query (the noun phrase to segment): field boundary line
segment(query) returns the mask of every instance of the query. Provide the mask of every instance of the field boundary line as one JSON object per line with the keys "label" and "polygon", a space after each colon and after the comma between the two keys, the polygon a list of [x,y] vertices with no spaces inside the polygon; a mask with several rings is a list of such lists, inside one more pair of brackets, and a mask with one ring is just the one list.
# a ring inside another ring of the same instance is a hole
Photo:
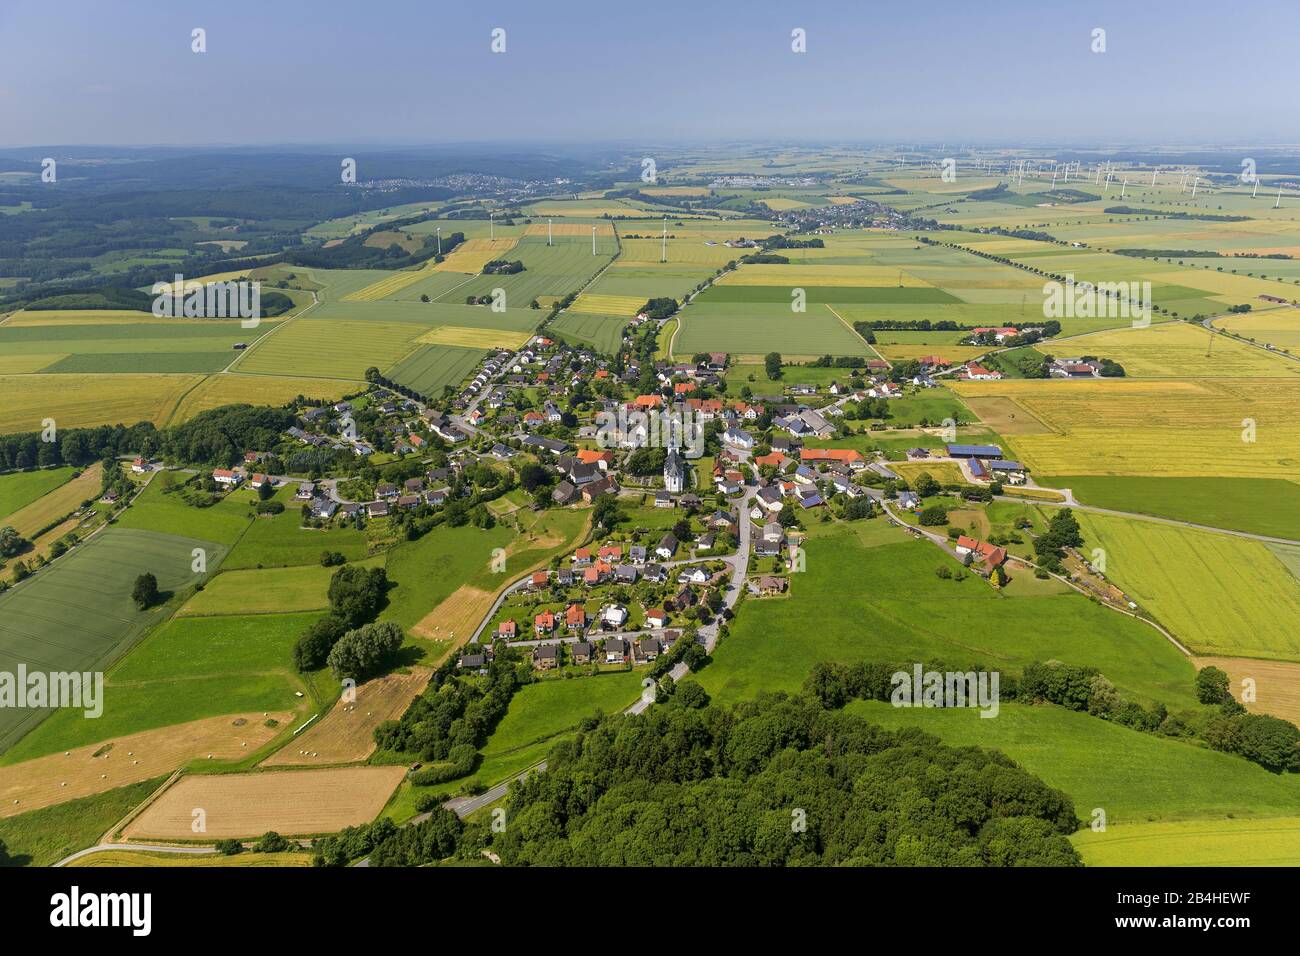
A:
{"label": "field boundary line", "polygon": [[846,320],[828,303],[824,303],[825,307],[844,325],[852,335],[860,340],[876,357],[882,361],[889,361],[870,343],[865,340],[850,323]]}
{"label": "field boundary line", "polygon": [[296,321],[320,304],[321,299],[316,291],[312,290],[313,301],[311,305],[285,320],[279,322],[276,326],[257,338],[251,347],[240,352],[221,372],[226,373],[232,372],[242,360],[276,332]]}

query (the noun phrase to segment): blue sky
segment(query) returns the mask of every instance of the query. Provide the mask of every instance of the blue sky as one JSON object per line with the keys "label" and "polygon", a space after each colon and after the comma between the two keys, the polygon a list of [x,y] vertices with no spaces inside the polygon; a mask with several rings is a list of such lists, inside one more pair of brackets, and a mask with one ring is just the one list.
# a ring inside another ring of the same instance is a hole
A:
{"label": "blue sky", "polygon": [[[1278,143],[1299,141],[1295,97],[1300,87],[1300,3],[1284,0],[1098,2],[1065,6],[1049,2],[844,2],[540,2],[361,0],[69,0],[56,4],[6,0],[0,6],[0,147],[81,144],[190,144],[427,143],[475,141],[625,141],[645,144],[750,140],[1094,143]],[[791,53],[790,32],[797,26],[807,31],[807,53]],[[189,51],[194,27],[207,29],[207,53]],[[490,52],[490,32],[506,29],[506,53]],[[1107,52],[1090,51],[1094,27],[1106,29]]]}

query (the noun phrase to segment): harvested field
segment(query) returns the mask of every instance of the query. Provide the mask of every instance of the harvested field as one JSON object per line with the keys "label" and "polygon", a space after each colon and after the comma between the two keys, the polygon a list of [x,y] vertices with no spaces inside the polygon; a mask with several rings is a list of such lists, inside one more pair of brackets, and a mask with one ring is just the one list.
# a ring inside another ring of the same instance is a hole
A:
{"label": "harvested field", "polygon": [[[230,838],[256,838],[271,829],[287,837],[329,833],[371,821],[377,816],[405,774],[405,767],[388,766],[301,770],[287,770],[219,775],[188,775],[180,779],[123,829],[124,839],[207,840]],[[205,811],[206,829],[201,835],[192,831],[193,812],[197,807]]]}
{"label": "harvested field", "polygon": [[427,683],[432,673],[429,668],[413,668],[410,674],[391,674],[357,686],[355,703],[344,703],[340,698],[325,716],[261,764],[266,767],[340,764],[365,760],[376,749],[372,731],[383,721],[398,719]]}
{"label": "harvested field", "polygon": [[246,402],[257,404],[278,405],[291,401],[300,394],[316,399],[338,399],[355,388],[357,383],[337,379],[307,378],[269,374],[241,374],[237,372],[224,372],[208,376],[180,400],[168,420],[168,424],[179,424],[204,411],[233,403]]}
{"label": "harvested field", "polygon": [[[1193,663],[1198,669],[1213,665],[1228,674],[1230,693],[1251,712],[1269,714],[1300,724],[1300,664],[1238,657],[1193,657]],[[1243,680],[1248,678],[1254,681],[1255,701],[1242,701]]]}
{"label": "harvested field", "polygon": [[1050,433],[1051,429],[1025,408],[1010,398],[998,396],[963,396],[965,403],[978,418],[996,432],[1005,435]]}
{"label": "harvested field", "polygon": [[493,593],[468,585],[463,585],[454,592],[411,628],[413,635],[429,640],[466,641],[491,608],[496,597]]}
{"label": "harvested field", "polygon": [[[237,760],[269,742],[281,728],[266,726],[267,717],[259,712],[214,717],[156,730],[146,731],[0,768],[0,818],[84,797],[170,773],[191,760],[213,756],[214,760]],[[293,714],[270,714],[282,725],[292,719]]]}

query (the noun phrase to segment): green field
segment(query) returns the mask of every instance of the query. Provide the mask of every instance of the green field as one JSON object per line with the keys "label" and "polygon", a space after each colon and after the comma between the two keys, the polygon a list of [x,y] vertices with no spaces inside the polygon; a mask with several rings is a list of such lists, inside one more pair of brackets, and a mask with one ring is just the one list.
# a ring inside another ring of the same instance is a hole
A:
{"label": "green field", "polygon": [[40,357],[47,360],[27,371],[82,373],[119,372],[214,372],[223,369],[241,354],[232,348],[235,343],[251,343],[278,326],[276,321],[262,321],[256,329],[242,329],[240,322],[216,319],[199,321],[148,321],[150,314],[140,312],[140,322],[109,321],[94,323],[94,312],[86,312],[87,324],[20,325],[0,327],[0,355]]}
{"label": "green field", "polygon": [[[109,679],[111,693],[113,685],[181,681],[191,678],[238,674],[253,676],[289,670],[292,645],[308,624],[320,617],[319,613],[287,613],[174,618],[152,633],[114,669]],[[213,714],[234,712],[220,702],[214,701],[208,705],[225,708],[213,710]],[[178,692],[183,685],[176,683],[171,691]]]}
{"label": "green field", "polygon": [[1140,520],[1077,512],[1085,539],[1085,554],[1093,548],[1104,548],[1107,577],[1197,653],[1300,661],[1300,635],[1294,625],[1300,618],[1300,583],[1265,544],[1243,538]]}
{"label": "green field", "polygon": [[783,305],[713,304],[702,297],[681,312],[679,329],[672,343],[673,355],[680,357],[706,351],[725,351],[734,355],[762,355],[775,350],[785,356],[819,356],[823,355],[876,357],[876,353],[855,333],[826,308],[810,305],[805,313],[796,313],[790,310],[788,289]]}
{"label": "green field", "polygon": [[[213,578],[181,608],[178,614],[182,616],[198,616],[302,611],[323,609],[328,606],[327,591],[330,579],[338,568],[310,565],[256,569],[231,570],[227,562],[222,572]],[[361,563],[369,565],[382,563],[382,556]]]}
{"label": "green field", "polygon": [[626,317],[565,312],[560,314],[548,327],[549,331],[576,345],[587,345],[604,354],[610,355],[617,352],[622,342],[622,333],[627,324]]}
{"label": "green field", "polygon": [[116,527],[156,531],[184,535],[217,542],[230,547],[243,535],[252,519],[249,502],[253,499],[247,492],[235,491],[209,507],[197,507],[188,503],[178,491],[164,492],[162,484],[156,477],[117,520]]}
{"label": "green field", "polygon": [[285,502],[286,510],[278,515],[253,519],[230,553],[224,566],[228,570],[265,567],[266,568],[318,564],[321,552],[326,550],[340,552],[350,561],[365,558],[368,546],[364,533],[351,526],[336,524],[324,529],[303,528],[301,524],[300,503],[292,499],[289,491],[282,490],[279,494]]}
{"label": "green field", "polygon": [[1038,476],[1038,482],[1046,487],[1072,489],[1078,502],[1093,506],[1170,518],[1193,523],[1263,535],[1300,538],[1300,483],[1280,478],[1148,477],[1136,476]]}
{"label": "green field", "polygon": [[67,482],[75,470],[69,466],[48,469],[0,475],[0,527],[4,524],[6,518],[42,496]]}
{"label": "green field", "polygon": [[[166,617],[166,605],[140,611],[132,600],[131,589],[138,574],[153,572],[164,595],[189,587],[202,576],[191,571],[192,548],[206,549],[209,572],[217,567],[226,549],[212,542],[154,532],[113,528],[98,534],[29,580],[0,595],[0,671],[13,673],[20,664],[35,672],[102,670],[147,628]],[[0,717],[0,744],[8,746],[48,714],[49,710],[7,709]],[[70,717],[84,728],[107,723],[113,710],[105,700],[104,716],[97,720],[85,720],[82,710],[61,710],[55,716]]]}
{"label": "green field", "polygon": [[480,350],[441,345],[429,345],[421,348],[387,371],[386,375],[393,380],[425,395],[436,397],[441,396],[444,386],[458,386],[483,358],[486,352]]}
{"label": "green field", "polygon": [[[1053,660],[1098,667],[1116,686],[1136,697],[1192,707],[1192,665],[1167,641],[1148,626],[1101,607],[1075,593],[1014,595],[997,591],[975,575],[960,581],[938,579],[934,570],[945,563],[955,568],[956,563],[928,541],[914,541],[878,520],[858,523],[852,532],[831,531],[813,536],[806,544],[806,572],[793,576],[789,597],[744,602],[727,638],[717,649],[714,662],[699,675],[701,685],[723,702],[747,698],[764,689],[797,691],[814,664],[826,660],[943,661],[959,666],[1005,667],[1016,671],[1031,661]],[[864,542],[856,531],[882,525],[874,541]]]}

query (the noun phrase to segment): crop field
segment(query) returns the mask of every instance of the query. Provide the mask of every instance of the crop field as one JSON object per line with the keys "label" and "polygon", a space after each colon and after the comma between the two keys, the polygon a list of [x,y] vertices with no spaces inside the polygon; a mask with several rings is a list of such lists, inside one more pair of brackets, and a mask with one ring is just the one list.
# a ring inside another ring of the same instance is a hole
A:
{"label": "crop field", "polygon": [[[37,671],[89,671],[104,668],[126,645],[162,616],[162,609],[139,610],[129,595],[136,576],[148,570],[157,576],[160,591],[167,592],[187,586],[200,578],[191,571],[192,548],[208,548],[210,568],[217,566],[225,549],[209,542],[163,534],[114,528],[99,534],[29,580],[0,595],[0,670],[13,673],[20,664]],[[0,716],[0,745],[8,746],[49,712],[47,710],[9,710]]]}
{"label": "crop field", "polygon": [[[673,238],[668,240],[666,261],[663,261],[664,247],[662,240],[653,238],[621,239],[622,252],[614,268],[702,267],[706,270],[705,274],[737,258],[743,251],[726,246],[722,242],[690,236],[683,238]],[[674,230],[675,235],[681,236],[681,231]]]}
{"label": "crop field", "polygon": [[[1295,723],[1300,720],[1300,664],[1288,662],[1236,657],[1196,657],[1193,662],[1198,669],[1213,665],[1228,674],[1230,691],[1248,711],[1271,714]],[[1250,680],[1254,696],[1251,700],[1242,700],[1246,680]]]}
{"label": "crop field", "polygon": [[878,342],[873,348],[884,358],[891,361],[905,361],[935,356],[942,358],[945,364],[957,364],[971,360],[987,353],[990,348],[978,346],[897,344],[898,343],[882,344]]}
{"label": "crop field", "polygon": [[1260,819],[1227,818],[1147,823],[1127,823],[1097,833],[1086,827],[1069,837],[1087,866],[1106,867],[1144,866],[1152,867],[1275,866],[1300,867],[1300,816]]}
{"label": "crop field", "polygon": [[162,425],[183,395],[203,378],[198,374],[155,374],[44,374],[0,375],[0,392],[6,399],[0,407],[0,433],[41,431],[44,419],[54,419],[59,428],[79,428],[108,424],[150,421]]}
{"label": "crop field", "polygon": [[1300,441],[1300,423],[1292,413],[1300,399],[1300,384],[1276,380],[1210,379],[1195,381],[1143,381],[1123,379],[1078,381],[1004,380],[997,382],[958,382],[951,385],[964,398],[1000,397],[1010,399],[1050,429],[1050,433],[1009,435],[1016,457],[1043,474],[1280,478],[1294,478],[1296,471],[1294,451]]}
{"label": "crop field", "polygon": [[[589,239],[594,225],[598,239],[614,237],[614,224],[607,222],[594,222],[584,223],[560,222],[551,224],[543,223],[531,223],[524,228],[523,235],[530,238],[544,238],[550,235],[555,238],[565,237],[569,238],[580,237]],[[582,213],[582,215],[591,215],[591,213]],[[622,212],[626,213],[628,209],[623,209]]]}
{"label": "crop field", "polygon": [[581,314],[570,310],[562,313],[548,326],[549,330],[572,342],[589,345],[603,354],[614,354],[619,348],[622,342],[622,333],[628,322],[626,317],[611,315],[597,315]]}
{"label": "crop field", "polygon": [[1294,354],[1300,352],[1300,310],[1285,308],[1257,314],[1227,316],[1214,321],[1214,326],[1257,342],[1267,343]]}
{"label": "crop field", "polygon": [[646,301],[645,297],[611,295],[584,293],[575,300],[572,306],[573,312],[622,316],[630,319]]}
{"label": "crop field", "polygon": [[1123,365],[1129,377],[1183,379],[1210,378],[1294,378],[1300,375],[1300,361],[1290,360],[1222,336],[1216,336],[1200,326],[1183,323],[1165,323],[1142,328],[1132,328],[1091,333],[1059,343],[1056,349],[1108,357]]}
{"label": "crop field", "polygon": [[[1294,537],[1296,528],[1300,526],[1300,483],[1279,478],[1153,477],[1131,476],[1039,476],[1039,483],[1050,487],[1071,488],[1079,502],[1099,507],[1171,518],[1209,526],[1271,536]],[[1003,428],[1002,434],[1014,434]]]}
{"label": "crop field", "polygon": [[1300,618],[1300,584],[1264,544],[1237,537],[1133,519],[1081,512],[1077,513],[1085,539],[1085,551],[1096,547],[1104,550],[1107,577],[1197,653],[1227,656],[1243,656],[1300,661],[1300,640],[1293,623]]}
{"label": "crop field", "polygon": [[915,275],[892,267],[869,265],[791,265],[772,264],[748,264],[721,277],[718,286],[765,286],[872,287],[883,286],[907,288],[931,287],[931,283],[918,279]]}
{"label": "crop field", "polygon": [[[639,207],[616,199],[581,199],[579,200],[545,200],[528,207],[524,212],[534,217],[624,217],[643,212]],[[542,231],[536,234],[545,235],[546,223],[534,223],[529,228],[540,226]],[[576,227],[590,234],[590,225]]]}
{"label": "crop field", "polygon": [[0,475],[0,523],[6,523],[6,518],[67,482],[72,476],[74,469],[70,467],[61,467],[4,475]]}
{"label": "crop field", "polygon": [[186,775],[161,795],[122,831],[127,839],[194,839],[192,809],[201,806],[206,812],[206,839],[255,838],[271,829],[286,836],[302,836],[334,832],[372,820],[380,812],[405,773],[404,767],[356,767],[214,775]]}
{"label": "crop field", "polygon": [[493,260],[505,258],[518,242],[516,237],[498,239],[468,238],[447,255],[444,261],[433,266],[436,271],[475,274],[481,272],[484,265]]}
{"label": "crop field", "polygon": [[433,396],[439,396],[445,386],[454,386],[462,382],[484,356],[485,350],[454,347],[445,345],[425,345],[385,373],[388,377],[422,394]]}
{"label": "crop field", "polygon": [[239,372],[279,375],[290,371],[298,376],[363,380],[365,369],[372,365],[384,368],[392,365],[412,350],[415,339],[430,328],[402,321],[385,322],[368,319],[327,319],[314,317],[295,320],[248,351],[238,365]]}
{"label": "crop field", "polygon": [[397,720],[428,682],[432,672],[427,668],[417,668],[406,674],[397,673],[370,680],[356,686],[356,700],[350,703],[339,699],[325,716],[313,724],[262,763],[262,767],[324,765],[358,762],[369,757],[376,747],[373,732],[384,720]]}
{"label": "crop field", "polygon": [[712,304],[706,294],[682,312],[678,331],[672,342],[672,353],[677,356],[688,356],[696,352],[725,351],[737,356],[764,354],[769,351],[776,351],[789,358],[814,358],[824,354],[875,357],[875,353],[866,343],[827,308],[815,306],[810,300],[806,312],[794,313],[789,306],[724,304]]}
{"label": "crop field", "polygon": [[361,288],[348,292],[341,297],[342,302],[366,302],[390,298],[407,287],[425,278],[435,267],[431,259],[420,268],[395,271],[385,277]]}
{"label": "crop field", "polygon": [[276,406],[286,404],[300,395],[317,400],[336,401],[355,388],[356,383],[347,380],[332,378],[304,378],[292,376],[254,373],[225,372],[207,376],[183,395],[166,423],[174,425],[186,421],[204,411],[230,404],[243,402]]}
{"label": "crop field", "polygon": [[275,327],[279,323],[264,320],[255,331],[243,329],[238,321],[212,320],[176,323],[115,321],[104,323],[94,322],[93,313],[83,313],[86,317],[85,324],[70,324],[0,326],[0,352],[9,357],[45,358],[44,362],[23,371],[65,373],[125,372],[213,372],[225,367],[239,354],[231,349],[234,344],[252,342]]}
{"label": "crop field", "polygon": [[[547,295],[563,296],[578,289],[611,260],[618,249],[613,237],[599,239],[593,256],[589,229],[587,239],[557,237],[554,243],[548,246],[544,238],[525,237],[511,252],[511,259],[521,261],[526,268],[523,272],[505,275],[481,275],[443,295],[441,302],[464,302],[467,296],[494,296],[496,288],[503,290],[508,308],[525,311],[532,300]],[[533,313],[534,324],[540,319],[540,315]]]}
{"label": "crop field", "polygon": [[[268,743],[279,731],[267,724],[262,712],[224,715],[99,741],[79,748],[0,767],[0,817],[6,817],[163,776],[195,759],[238,760]],[[273,715],[281,722],[287,722],[292,714],[280,713]]]}
{"label": "crop field", "polygon": [[503,349],[515,350],[523,346],[531,338],[532,332],[449,326],[441,326],[415,339],[418,344],[453,346],[478,350]]}

